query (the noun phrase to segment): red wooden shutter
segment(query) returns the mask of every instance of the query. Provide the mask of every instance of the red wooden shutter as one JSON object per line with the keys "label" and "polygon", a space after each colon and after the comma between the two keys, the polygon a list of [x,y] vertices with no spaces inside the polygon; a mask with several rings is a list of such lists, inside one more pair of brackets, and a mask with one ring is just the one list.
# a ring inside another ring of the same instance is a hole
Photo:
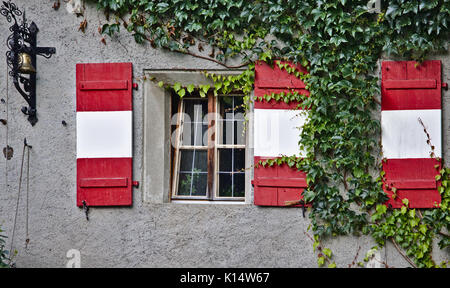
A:
{"label": "red wooden shutter", "polygon": [[[283,155],[290,156],[295,155],[302,157],[298,144],[300,132],[299,128],[303,125],[306,117],[300,114],[302,110],[296,109],[299,103],[295,102],[288,103],[272,100],[268,101],[260,101],[255,97],[261,97],[267,94],[296,91],[303,94],[308,94],[303,81],[281,69],[275,64],[273,68],[264,62],[257,62],[255,68],[255,94],[254,119],[255,136],[254,163],[256,164],[261,160],[274,159]],[[286,206],[286,201],[297,201],[301,199],[301,194],[306,186],[306,174],[298,170],[294,167],[290,168],[287,164],[262,167],[256,165],[254,172],[254,204],[264,206]],[[299,66],[294,66],[302,72],[307,73],[305,69]]]}
{"label": "red wooden shutter", "polygon": [[84,200],[88,206],[123,206],[132,205],[132,78],[132,63],[98,63],[96,64],[76,64],[77,147],[77,205],[82,206]]}
{"label": "red wooden shutter", "polygon": [[[441,157],[442,152],[441,119],[441,61],[426,61],[419,65],[414,61],[383,61],[382,66],[382,113],[381,117],[383,156],[386,160],[382,162],[385,173],[383,189],[390,198],[388,202],[394,208],[401,208],[403,199],[408,199],[410,208],[432,208],[439,204],[441,199],[438,191],[435,177],[438,173],[441,162],[429,156],[434,145],[434,157]],[[431,143],[427,143],[427,132],[430,137]],[[425,132],[420,120],[425,126]]]}

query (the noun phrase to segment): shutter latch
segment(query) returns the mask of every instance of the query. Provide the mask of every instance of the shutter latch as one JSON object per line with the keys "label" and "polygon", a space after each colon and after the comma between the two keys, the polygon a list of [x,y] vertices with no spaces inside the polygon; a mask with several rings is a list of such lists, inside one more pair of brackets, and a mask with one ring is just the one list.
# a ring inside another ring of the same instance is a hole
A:
{"label": "shutter latch", "polygon": [[446,90],[448,90],[448,83],[444,82],[442,84],[442,88]]}
{"label": "shutter latch", "polygon": [[89,211],[89,207],[86,202],[85,200],[82,201],[83,207],[83,209],[85,213],[87,221],[89,221],[89,214],[88,216]]}

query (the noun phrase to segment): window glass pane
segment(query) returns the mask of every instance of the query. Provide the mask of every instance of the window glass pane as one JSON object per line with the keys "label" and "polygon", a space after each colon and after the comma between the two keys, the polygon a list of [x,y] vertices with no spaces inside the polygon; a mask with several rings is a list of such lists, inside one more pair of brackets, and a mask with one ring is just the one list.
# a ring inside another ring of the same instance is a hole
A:
{"label": "window glass pane", "polygon": [[208,134],[208,124],[206,123],[207,124],[202,124],[202,137],[201,144],[198,145],[204,146],[208,146],[209,135]]}
{"label": "window glass pane", "polygon": [[234,99],[234,118],[236,119],[243,120],[244,118],[244,113],[245,111],[243,103],[243,97],[235,96]]}
{"label": "window glass pane", "polygon": [[232,149],[219,149],[218,151],[219,153],[218,157],[219,165],[219,171],[224,172],[231,172],[232,170]]}
{"label": "window glass pane", "polygon": [[208,104],[206,99],[185,99],[184,102],[184,113],[187,115],[184,115],[184,122],[201,122],[205,120],[204,117],[208,112]]}
{"label": "window glass pane", "polygon": [[191,188],[192,177],[191,173],[184,173],[180,172],[179,174],[179,178],[178,195],[187,196],[191,195],[190,194]]}
{"label": "window glass pane", "polygon": [[192,171],[193,165],[193,155],[194,150],[180,150],[180,167],[180,171],[185,171],[189,172]]}
{"label": "window glass pane", "polygon": [[218,143],[225,145],[245,145],[245,134],[244,129],[245,125],[244,116],[243,97],[237,96],[220,96],[219,99],[220,103],[219,108],[220,112],[220,116],[217,122],[218,128]]}
{"label": "window glass pane", "polygon": [[234,100],[232,99],[235,97],[227,96],[221,96],[219,97],[220,105],[220,113],[221,119],[231,120],[234,118],[233,115],[234,114],[233,109]]}
{"label": "window glass pane", "polygon": [[178,185],[178,195],[187,196],[206,196],[207,190],[207,150],[180,150],[180,167]]}
{"label": "window glass pane", "polygon": [[234,149],[234,172],[244,172],[245,166],[245,149]]}
{"label": "window glass pane", "polygon": [[203,172],[207,172],[207,151],[205,150],[200,150],[202,151],[197,150],[193,150],[195,151],[194,171]]}
{"label": "window glass pane", "polygon": [[191,195],[194,196],[206,196],[207,194],[207,173],[193,173],[192,176],[192,191]]}
{"label": "window glass pane", "polygon": [[218,143],[220,144],[229,145],[233,144],[233,121],[230,121],[218,120],[217,124],[218,126],[218,134],[219,132]]}
{"label": "window glass pane", "polygon": [[236,173],[232,176],[234,176],[233,182],[234,186],[233,189],[233,196],[236,197],[244,197],[245,195],[245,173]]}
{"label": "window glass pane", "polygon": [[239,145],[245,145],[245,136],[244,127],[245,123],[242,119],[242,121],[235,121],[234,124],[234,144]]}
{"label": "window glass pane", "polygon": [[188,173],[180,172],[179,176],[179,180],[178,195],[183,196],[206,196],[207,192],[207,173]]}
{"label": "window glass pane", "polygon": [[218,174],[219,178],[219,197],[232,197],[233,193],[232,188],[232,174],[230,173],[220,173]]}
{"label": "window glass pane", "polygon": [[227,148],[229,149],[218,149],[219,170],[217,175],[219,183],[218,184],[218,197],[244,197],[245,193],[245,149]]}
{"label": "window glass pane", "polygon": [[204,142],[208,140],[207,135],[208,124],[207,123],[205,124],[201,122],[191,123],[193,122],[188,122],[183,124],[182,142],[182,146],[207,146],[207,143]]}
{"label": "window glass pane", "polygon": [[183,172],[189,173],[194,172],[207,172],[207,151],[205,150],[180,150],[181,157],[180,162],[180,171]]}

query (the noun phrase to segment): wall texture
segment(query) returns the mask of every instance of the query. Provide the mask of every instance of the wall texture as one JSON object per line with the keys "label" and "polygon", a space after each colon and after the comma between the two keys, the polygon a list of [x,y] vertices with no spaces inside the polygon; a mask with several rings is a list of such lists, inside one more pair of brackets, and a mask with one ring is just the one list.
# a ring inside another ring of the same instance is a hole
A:
{"label": "wall texture", "polygon": [[[92,208],[87,222],[82,209],[76,207],[76,148],[75,63],[102,62],[133,62],[134,77],[142,76],[145,69],[222,69],[212,62],[152,49],[149,44],[137,45],[129,33],[122,33],[112,42],[108,37],[104,46],[97,29],[104,17],[94,6],[88,5],[85,13],[88,23],[86,33],[77,30],[83,19],[67,12],[64,1],[57,12],[52,7],[53,1],[41,0],[15,0],[18,7],[26,9],[27,18],[36,22],[39,28],[38,46],[56,46],[56,54],[50,59],[38,58],[37,105],[39,122],[33,128],[19,109],[26,104],[7,77],[5,54],[0,52],[0,100],[0,118],[8,119],[8,126],[0,124],[0,148],[9,144],[14,150],[14,156],[8,161],[0,154],[0,221],[7,234],[11,238],[15,217],[23,142],[25,137],[32,147],[30,160],[29,231],[30,243],[25,247],[26,202],[24,188],[20,199],[13,247],[19,251],[16,259],[17,267],[63,267],[67,264],[66,252],[72,248],[81,251],[81,267],[317,267],[316,258],[312,250],[312,242],[307,235],[308,218],[303,218],[301,208],[261,208],[250,204],[218,205],[165,203],[155,204],[144,202],[143,185],[134,190],[134,205],[130,208]],[[337,266],[346,266],[352,262],[359,251],[359,261],[374,244],[369,237],[344,237],[326,242],[334,252]],[[143,144],[143,122],[144,84],[134,94],[134,179],[142,182]],[[450,147],[447,143],[450,135],[450,92],[443,93],[443,151],[446,162],[450,160]],[[389,244],[380,254],[391,266],[400,267],[408,265]],[[0,20],[0,46],[5,51],[10,25],[3,16]],[[443,81],[450,82],[450,56],[438,55],[434,58],[443,60]],[[436,260],[448,258],[448,251],[436,250]],[[67,122],[67,127],[61,124],[63,120]]]}

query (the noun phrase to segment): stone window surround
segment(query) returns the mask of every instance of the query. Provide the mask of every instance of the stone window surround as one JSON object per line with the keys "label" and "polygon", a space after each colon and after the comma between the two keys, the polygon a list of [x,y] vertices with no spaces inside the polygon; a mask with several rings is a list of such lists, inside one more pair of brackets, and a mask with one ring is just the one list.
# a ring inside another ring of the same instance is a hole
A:
{"label": "stone window surround", "polygon": [[[178,201],[170,200],[170,169],[171,105],[171,93],[163,88],[160,88],[155,81],[146,80],[143,84],[143,149],[142,190],[144,203],[160,204],[165,203],[216,204],[231,204],[240,205],[253,203],[253,199],[251,183],[253,169],[246,169],[245,178],[245,202],[227,201],[200,201],[188,200]],[[144,74],[147,79],[156,79],[165,83],[172,83],[179,82],[183,85],[193,84],[197,85],[206,84],[213,86],[213,82],[205,77],[201,71],[205,71],[212,73],[226,75],[235,75],[241,73],[242,70],[208,69],[177,70],[157,69],[145,69]],[[253,163],[253,120],[250,112],[249,115],[246,137],[247,148],[245,158],[247,168],[251,167]],[[163,151],[163,153],[154,153],[154,151]],[[153,137],[157,135],[160,137]]]}

